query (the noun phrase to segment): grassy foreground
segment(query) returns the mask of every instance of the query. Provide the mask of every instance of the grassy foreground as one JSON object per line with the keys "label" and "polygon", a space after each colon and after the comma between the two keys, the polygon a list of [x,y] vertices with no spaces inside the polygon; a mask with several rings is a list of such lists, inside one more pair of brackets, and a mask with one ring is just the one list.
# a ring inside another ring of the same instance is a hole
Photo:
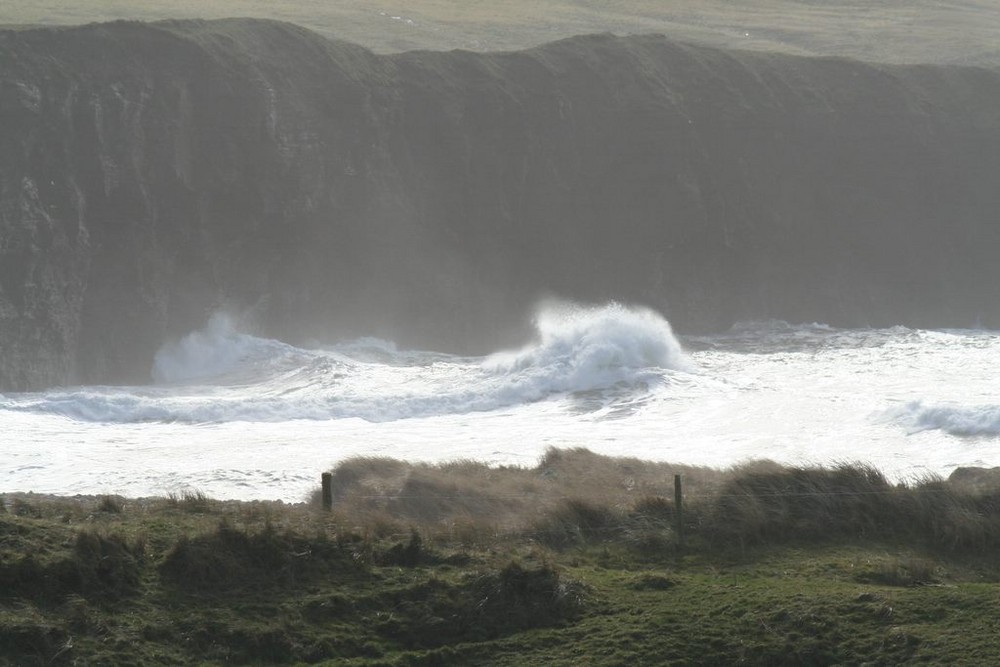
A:
{"label": "grassy foreground", "polygon": [[[994,664],[1000,661],[1000,492],[984,474],[895,486],[866,465],[802,469],[761,462],[722,472],[600,456],[584,450],[551,450],[535,468],[491,468],[468,461],[432,467],[385,459],[351,459],[334,469],[335,510],[307,504],[217,502],[197,494],[161,499],[5,497],[0,512],[0,665],[145,664],[572,665]],[[676,533],[673,474],[684,476],[683,539]]]}

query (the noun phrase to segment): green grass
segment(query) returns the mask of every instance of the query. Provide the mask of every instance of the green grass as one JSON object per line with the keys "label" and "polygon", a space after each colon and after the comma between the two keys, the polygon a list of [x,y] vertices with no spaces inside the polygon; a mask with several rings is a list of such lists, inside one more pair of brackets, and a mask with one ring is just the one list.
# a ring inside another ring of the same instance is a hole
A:
{"label": "green grass", "polygon": [[[787,468],[764,462],[725,471],[690,468],[684,544],[674,532],[671,465],[599,456],[585,450],[552,450],[533,468],[494,468],[470,462],[431,466],[380,459],[347,460],[333,472],[340,485],[332,513],[310,504],[219,502],[200,494],[156,500],[7,496],[0,511],[0,665],[103,664],[567,665],[674,664],[682,665],[989,664],[1000,661],[1000,570],[995,559],[1000,509],[990,482],[971,487],[934,479],[908,486],[893,485],[869,467]],[[490,502],[506,513],[501,523],[490,519]]]}
{"label": "green grass", "polygon": [[325,2],[318,0],[215,0],[209,3],[186,0],[150,0],[139,3],[102,0],[6,0],[0,8],[0,24],[70,25],[119,19],[152,21],[169,18],[224,18],[238,16],[275,19],[299,24],[332,38],[347,39],[381,52],[421,49],[515,50],[578,34],[600,32],[624,34],[662,33],[680,39],[727,47],[821,55],[840,55],[885,62],[967,62],[984,64],[1000,62],[996,36],[1000,30],[1000,10],[989,0],[881,2],[785,0],[750,0],[742,3],[725,0],[620,0],[606,3],[587,0],[512,0],[500,3],[477,0],[424,0],[382,5],[356,0]]}

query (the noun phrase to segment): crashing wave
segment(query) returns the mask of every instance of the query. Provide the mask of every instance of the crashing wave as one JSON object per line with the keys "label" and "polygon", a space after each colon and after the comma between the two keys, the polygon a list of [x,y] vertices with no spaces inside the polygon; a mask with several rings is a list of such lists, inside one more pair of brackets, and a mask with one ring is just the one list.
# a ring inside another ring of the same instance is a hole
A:
{"label": "crashing wave", "polygon": [[319,350],[307,350],[238,332],[230,317],[214,316],[206,327],[162,348],[156,356],[152,374],[158,385],[150,387],[94,387],[24,395],[0,408],[62,415],[76,420],[100,422],[266,422],[358,418],[374,422],[490,411],[541,401],[559,395],[590,393],[587,404],[597,411],[615,402],[631,403],[673,372],[693,369],[666,320],[651,310],[613,304],[597,307],[550,304],[537,311],[537,341],[519,351],[494,354],[484,359],[471,359],[427,352],[397,350],[392,342],[366,338]]}
{"label": "crashing wave", "polygon": [[940,430],[955,436],[985,436],[1000,435],[1000,405],[985,405],[963,406],[940,404],[926,404],[921,401],[912,401],[890,412],[890,417],[906,426],[911,433],[929,430]]}
{"label": "crashing wave", "polygon": [[498,353],[490,356],[483,363],[484,367],[496,374],[522,380],[518,384],[531,385],[537,394],[588,391],[625,383],[629,384],[646,380],[650,374],[666,370],[691,371],[694,367],[683,351],[667,320],[648,308],[630,307],[615,303],[590,307],[564,303],[550,303],[539,309],[535,321],[538,336],[536,342],[518,351]]}

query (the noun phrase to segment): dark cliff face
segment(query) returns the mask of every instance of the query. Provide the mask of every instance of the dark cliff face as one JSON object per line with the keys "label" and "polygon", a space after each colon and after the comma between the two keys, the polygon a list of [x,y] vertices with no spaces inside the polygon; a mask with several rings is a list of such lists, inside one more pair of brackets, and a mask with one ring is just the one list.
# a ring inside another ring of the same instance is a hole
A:
{"label": "dark cliff face", "polygon": [[154,352],[167,340],[197,328],[220,307],[245,313],[262,334],[293,341],[379,334],[413,346],[479,353],[515,342],[532,304],[542,296],[646,303],[664,312],[680,331],[724,328],[738,318],[776,318],[846,325],[1000,326],[1000,262],[1000,71],[979,68],[874,66],[851,61],[721,51],[672,43],[662,37],[580,37],[518,53],[420,52],[381,57],[286,24],[237,20],[220,22],[120,23],[61,30],[0,32],[0,390],[75,382],[147,381]]}

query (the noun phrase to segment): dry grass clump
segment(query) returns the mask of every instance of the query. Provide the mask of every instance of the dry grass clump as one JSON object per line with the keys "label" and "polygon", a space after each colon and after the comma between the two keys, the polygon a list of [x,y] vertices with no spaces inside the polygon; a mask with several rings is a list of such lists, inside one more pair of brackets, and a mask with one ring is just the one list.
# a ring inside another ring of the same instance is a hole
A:
{"label": "dry grass clump", "polygon": [[981,494],[958,487],[940,479],[930,478],[900,492],[894,498],[900,530],[906,531],[934,546],[950,550],[966,550],[972,552],[980,552],[1000,546],[1000,508],[995,501],[997,494]]}
{"label": "dry grass clump", "polygon": [[97,507],[97,511],[109,514],[120,514],[124,511],[125,505],[125,499],[120,496],[110,495],[99,496]]}
{"label": "dry grass clump", "polygon": [[769,461],[753,461],[724,471],[600,455],[583,449],[549,450],[535,467],[494,467],[470,461],[433,465],[369,458],[345,460],[334,472],[336,521],[375,538],[403,536],[415,528],[425,537],[457,543],[466,548],[488,546],[508,537],[524,537],[554,549],[601,542],[616,542],[641,553],[660,554],[674,552],[681,542],[675,524],[674,475],[681,474],[684,484],[684,531],[687,548],[744,548],[765,544],[867,540],[888,540],[937,549],[983,553],[1000,546],[1000,490],[985,491],[932,477],[910,485],[890,483],[878,469],[859,463],[822,467],[783,466]]}
{"label": "dry grass clump", "polygon": [[706,505],[697,507],[700,532],[715,544],[747,545],[799,541],[847,541],[861,539],[903,542],[930,548],[984,555],[1000,546],[1000,492],[977,492],[966,486],[930,477],[910,485],[891,485],[879,471],[865,464],[845,464],[831,468],[784,467],[771,471],[743,473],[736,471],[730,479]]}
{"label": "dry grass clump", "polygon": [[718,543],[735,542],[743,545],[787,540],[791,537],[808,540],[832,537],[860,537],[880,535],[891,523],[890,518],[894,514],[893,487],[878,470],[863,464],[843,465],[832,468],[806,468],[763,465],[734,469],[729,478],[704,509],[706,516],[702,519],[709,535]]}
{"label": "dry grass clump", "polygon": [[940,566],[933,560],[917,557],[905,556],[884,559],[875,564],[871,570],[859,573],[858,580],[862,582],[892,586],[907,587],[930,585],[937,583],[940,577]]}
{"label": "dry grass clump", "polygon": [[214,501],[201,491],[191,491],[185,490],[178,495],[173,493],[167,495],[166,502],[169,507],[194,514],[206,514],[212,511]]}
{"label": "dry grass clump", "polygon": [[363,487],[377,494],[381,493],[398,485],[405,477],[411,465],[405,462],[387,457],[356,457],[345,460],[332,471],[332,486],[335,500],[344,497],[348,491],[357,487]]}
{"label": "dry grass clump", "polygon": [[622,507],[632,504],[636,499],[648,496],[673,496],[673,475],[683,475],[686,493],[704,495],[719,487],[726,475],[714,468],[642,460],[634,457],[613,457],[600,455],[583,448],[563,449],[549,448],[534,471],[539,475],[553,483],[564,497],[578,497]]}
{"label": "dry grass clump", "polygon": [[[493,541],[505,535],[528,532],[551,544],[566,544],[606,533],[630,508],[646,499],[673,494],[673,474],[683,474],[690,492],[703,495],[720,484],[724,474],[710,469],[604,456],[582,449],[550,449],[534,469],[512,466],[493,467],[470,460],[433,465],[369,457],[347,459],[333,470],[334,509],[346,524],[381,536],[403,532],[415,525],[424,533],[472,545]],[[312,499],[318,505],[319,494]]]}
{"label": "dry grass clump", "polygon": [[626,525],[621,510],[575,498],[564,500],[544,514],[527,531],[529,535],[541,543],[554,548],[564,548],[572,545],[603,541],[621,533]]}

